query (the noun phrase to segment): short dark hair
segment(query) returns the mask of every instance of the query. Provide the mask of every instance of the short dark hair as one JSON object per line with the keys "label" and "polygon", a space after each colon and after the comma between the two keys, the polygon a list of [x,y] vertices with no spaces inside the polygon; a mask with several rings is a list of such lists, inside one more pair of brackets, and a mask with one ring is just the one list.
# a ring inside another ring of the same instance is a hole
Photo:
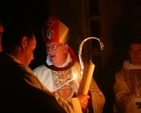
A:
{"label": "short dark hair", "polygon": [[141,44],[141,38],[132,38],[129,40],[128,49],[129,49],[132,44]]}
{"label": "short dark hair", "polygon": [[5,50],[6,50],[16,45],[21,41],[24,36],[26,36],[29,40],[29,41],[33,38],[33,34],[34,35],[32,30],[29,26],[21,24],[14,24],[10,26],[5,29],[2,36],[2,49]]}

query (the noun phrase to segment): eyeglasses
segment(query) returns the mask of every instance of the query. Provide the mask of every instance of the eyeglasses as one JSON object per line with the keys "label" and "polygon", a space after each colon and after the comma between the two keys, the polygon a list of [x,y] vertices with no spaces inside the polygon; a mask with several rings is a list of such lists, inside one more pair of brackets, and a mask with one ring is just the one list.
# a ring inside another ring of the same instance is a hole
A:
{"label": "eyeglasses", "polygon": [[141,50],[139,49],[140,50],[135,50],[131,49],[130,52],[130,53],[134,54],[132,53],[136,53],[141,54]]}
{"label": "eyeglasses", "polygon": [[62,44],[53,44],[55,45],[46,46],[47,51],[48,50],[51,49],[55,50],[58,49],[59,46],[62,46]]}

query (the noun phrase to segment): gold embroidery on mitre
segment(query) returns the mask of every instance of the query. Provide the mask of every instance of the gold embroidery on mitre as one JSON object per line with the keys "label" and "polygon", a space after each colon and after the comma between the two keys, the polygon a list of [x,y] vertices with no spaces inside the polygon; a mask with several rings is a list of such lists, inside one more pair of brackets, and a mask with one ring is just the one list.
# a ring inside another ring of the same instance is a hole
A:
{"label": "gold embroidery on mitre", "polygon": [[48,28],[46,32],[48,33],[46,33],[49,40],[53,38],[54,36],[54,31],[49,28],[49,30]]}
{"label": "gold embroidery on mitre", "polygon": [[49,40],[53,38],[54,36],[54,32],[51,28],[54,23],[55,23],[52,19],[51,21],[51,17],[47,23],[46,23],[48,27],[47,32],[46,30],[46,34]]}

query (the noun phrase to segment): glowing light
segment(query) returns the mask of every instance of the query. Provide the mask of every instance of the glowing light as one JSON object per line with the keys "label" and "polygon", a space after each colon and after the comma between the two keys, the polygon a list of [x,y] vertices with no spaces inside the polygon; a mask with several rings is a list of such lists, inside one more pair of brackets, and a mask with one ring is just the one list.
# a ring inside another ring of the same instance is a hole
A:
{"label": "glowing light", "polygon": [[75,72],[73,76],[75,76],[73,78],[75,79],[77,76]]}

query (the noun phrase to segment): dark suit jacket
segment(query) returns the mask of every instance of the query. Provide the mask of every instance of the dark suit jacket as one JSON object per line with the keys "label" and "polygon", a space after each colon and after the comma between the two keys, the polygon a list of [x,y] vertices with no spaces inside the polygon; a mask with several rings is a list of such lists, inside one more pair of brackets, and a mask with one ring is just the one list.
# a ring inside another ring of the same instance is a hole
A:
{"label": "dark suit jacket", "polygon": [[11,57],[10,56],[3,53],[0,53],[0,113],[19,113],[23,112],[26,113],[66,113],[64,109],[59,105],[55,98],[42,84],[36,77],[29,68],[17,62]]}

